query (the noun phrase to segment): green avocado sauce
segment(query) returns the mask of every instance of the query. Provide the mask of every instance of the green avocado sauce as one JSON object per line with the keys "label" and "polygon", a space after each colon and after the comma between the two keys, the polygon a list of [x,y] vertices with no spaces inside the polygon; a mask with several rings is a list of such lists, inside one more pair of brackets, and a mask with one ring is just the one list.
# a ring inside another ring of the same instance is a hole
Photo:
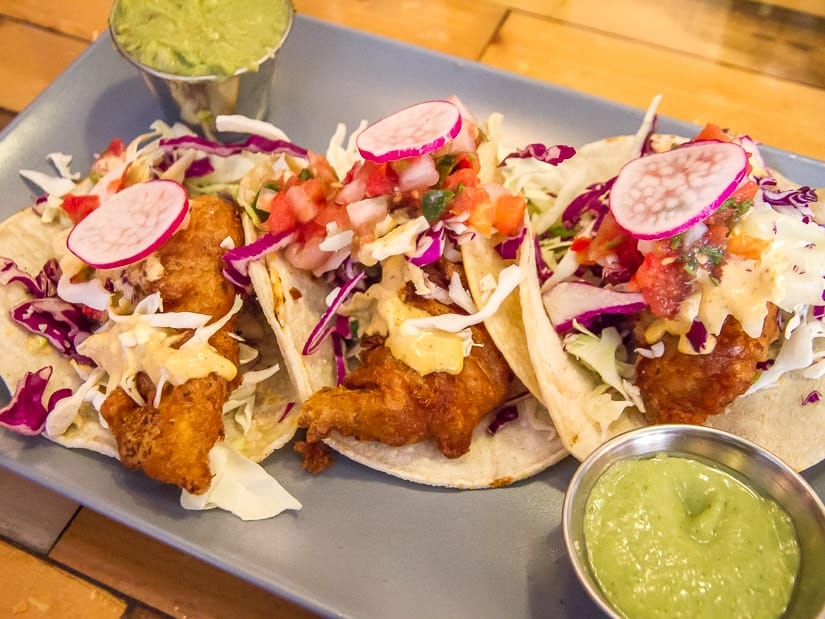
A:
{"label": "green avocado sauce", "polygon": [[124,51],[141,64],[161,72],[182,76],[231,75],[241,69],[255,70],[259,61],[279,45],[291,18],[291,6],[287,0],[117,0],[110,15],[110,22],[116,41]]}
{"label": "green avocado sauce", "polygon": [[722,470],[688,458],[659,455],[652,458],[622,461],[610,467],[594,485],[586,505],[584,535],[592,571],[607,599],[628,618],[727,617],[781,617],[790,599],[801,559],[795,529],[789,515],[773,501],[762,497],[738,479]]}

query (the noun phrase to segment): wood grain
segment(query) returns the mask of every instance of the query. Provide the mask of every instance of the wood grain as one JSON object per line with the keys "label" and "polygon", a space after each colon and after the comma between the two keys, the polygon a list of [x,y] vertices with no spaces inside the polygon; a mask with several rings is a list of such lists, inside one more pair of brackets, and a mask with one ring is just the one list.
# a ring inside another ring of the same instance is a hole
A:
{"label": "wood grain", "polygon": [[312,613],[250,584],[108,519],[83,508],[50,553],[50,558],[87,575],[150,606],[175,617],[200,618],[226,617],[304,619],[315,617]]}
{"label": "wood grain", "polygon": [[825,94],[823,90],[719,64],[699,58],[585,29],[575,28],[513,10],[482,58],[485,63],[643,109],[655,94],[663,93],[662,114],[698,124],[713,122],[750,135],[759,141],[817,158],[825,158],[825,142],[821,138]]}
{"label": "wood grain", "polygon": [[47,553],[78,509],[78,504],[6,470],[0,469],[0,535],[17,543],[42,553]]}
{"label": "wood grain", "polygon": [[6,18],[0,17],[0,58],[14,58],[14,62],[0,62],[0,83],[4,85],[0,90],[0,108],[13,112],[19,112],[27,105],[75,59],[87,46],[86,42],[67,37]]}
{"label": "wood grain", "polygon": [[80,1],[52,0],[0,0],[0,15],[6,15],[15,19],[32,23],[45,29],[50,30],[90,41],[97,37],[106,27],[111,0],[84,0]]}
{"label": "wood grain", "polygon": [[24,619],[44,618],[79,619],[119,619],[126,609],[126,602],[107,591],[10,545],[0,540],[0,616]]}
{"label": "wood grain", "polygon": [[[560,24],[590,29],[617,37],[645,43],[723,64],[818,87],[825,87],[825,18],[782,7],[745,0],[694,0],[688,5],[682,0],[629,0],[621,2],[605,2],[601,0],[577,0],[573,2],[549,2],[542,0],[527,0],[519,3],[519,10],[550,18]],[[579,49],[586,54],[586,46]]]}
{"label": "wood grain", "polygon": [[328,0],[295,0],[296,11],[322,19],[457,56],[474,59],[479,58],[505,14],[506,8],[485,1],[447,0],[404,0],[355,0],[332,2]]}

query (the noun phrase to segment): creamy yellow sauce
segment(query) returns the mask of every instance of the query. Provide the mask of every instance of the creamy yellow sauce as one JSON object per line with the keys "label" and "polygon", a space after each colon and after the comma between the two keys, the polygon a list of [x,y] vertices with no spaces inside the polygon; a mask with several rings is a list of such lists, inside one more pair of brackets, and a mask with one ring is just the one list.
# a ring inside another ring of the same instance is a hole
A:
{"label": "creamy yellow sauce", "polygon": [[349,311],[363,325],[363,335],[379,335],[386,338],[384,342],[394,357],[424,376],[434,372],[460,373],[463,368],[466,348],[464,338],[459,334],[433,329],[403,329],[405,320],[430,317],[428,313],[404,302],[399,294],[406,282],[404,275],[406,260],[403,256],[392,256],[382,264],[383,278],[380,283],[374,284],[351,305]]}
{"label": "creamy yellow sauce", "polygon": [[153,327],[141,321],[139,314],[125,321],[113,323],[109,329],[92,334],[78,346],[78,351],[92,360],[109,375],[108,391],[122,385],[129,392],[130,381],[140,372],[145,372],[156,386],[166,382],[176,385],[181,385],[194,378],[204,378],[213,372],[227,380],[232,380],[237,374],[236,366],[218,353],[216,349],[205,342],[182,348],[173,348],[182,339],[180,334]]}

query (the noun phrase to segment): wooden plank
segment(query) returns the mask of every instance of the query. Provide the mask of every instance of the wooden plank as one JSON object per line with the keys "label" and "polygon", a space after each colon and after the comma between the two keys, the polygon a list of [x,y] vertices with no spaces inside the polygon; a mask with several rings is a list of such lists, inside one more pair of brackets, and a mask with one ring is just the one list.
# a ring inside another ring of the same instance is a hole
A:
{"label": "wooden plank", "polygon": [[7,110],[0,109],[0,129],[2,129],[11,122],[16,115],[15,113]]}
{"label": "wooden plank", "polygon": [[53,560],[72,568],[165,613],[178,617],[198,618],[217,617],[278,617],[286,619],[309,619],[316,615],[285,600],[86,509],[82,509],[62,536],[49,555]]}
{"label": "wooden plank", "polygon": [[0,535],[30,549],[45,553],[50,549],[79,507],[76,503],[11,472],[0,468],[0,531]]}
{"label": "wooden plank", "polygon": [[113,0],[85,0],[81,1],[51,0],[0,0],[0,15],[6,15],[44,28],[90,41],[97,37],[106,27],[108,14]]}
{"label": "wooden plank", "polygon": [[766,2],[759,2],[756,4],[762,4],[779,6],[801,12],[825,17],[825,3],[821,0],[766,0]]}
{"label": "wooden plank", "polygon": [[0,617],[18,617],[22,619],[56,617],[63,619],[120,619],[126,608],[126,603],[107,591],[10,545],[0,540]]}
{"label": "wooden plank", "polygon": [[698,58],[512,11],[481,60],[488,64],[640,108],[646,108],[652,96],[661,92],[664,96],[660,113],[698,124],[713,122],[750,135],[759,141],[816,158],[825,159],[825,142],[821,138],[825,105],[825,91],[763,75],[718,64]]}
{"label": "wooden plank", "polygon": [[[296,11],[319,18],[467,58],[478,58],[504,15],[505,8],[485,1],[447,0],[437,3],[413,0],[402,2],[395,0],[351,0],[336,2],[325,0],[295,0]],[[73,2],[70,11],[63,0],[0,0],[0,13],[63,33],[91,40],[105,28],[111,0],[89,0],[85,2]]]}
{"label": "wooden plank", "polygon": [[5,18],[0,18],[0,58],[15,58],[14,62],[0,62],[0,84],[4,84],[0,91],[0,108],[14,112],[19,112],[27,105],[75,59],[87,46],[84,42]]}
{"label": "wooden plank", "polygon": [[[631,0],[620,2],[605,2],[601,0],[581,0],[567,1],[526,0],[517,4],[520,10],[551,18],[556,21],[659,46],[761,73],[819,87],[825,87],[825,18],[796,10],[745,0],[722,2],[718,0],[693,0],[688,8],[683,0]],[[505,4],[515,4],[510,0],[497,0]]]}
{"label": "wooden plank", "polygon": [[431,2],[424,0],[352,0],[333,2],[326,0],[295,0],[296,11],[322,19],[461,57],[475,59],[479,58],[505,14],[506,8],[486,1],[446,0]]}

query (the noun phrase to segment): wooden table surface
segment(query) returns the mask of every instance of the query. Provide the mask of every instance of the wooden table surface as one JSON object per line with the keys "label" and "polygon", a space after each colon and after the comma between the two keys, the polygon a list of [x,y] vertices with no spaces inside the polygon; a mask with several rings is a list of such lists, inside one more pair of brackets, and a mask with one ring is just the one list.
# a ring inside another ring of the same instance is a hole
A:
{"label": "wooden table surface", "polygon": [[[763,142],[825,161],[825,3],[821,0],[621,0],[295,0],[297,12],[405,41],[642,108],[657,91],[665,94],[660,113],[697,123],[709,121],[746,133]],[[313,617],[309,612],[127,528],[6,471],[0,470],[0,617],[154,618],[159,617]],[[75,59],[105,27],[110,0],[0,0],[0,127],[7,123]]]}

